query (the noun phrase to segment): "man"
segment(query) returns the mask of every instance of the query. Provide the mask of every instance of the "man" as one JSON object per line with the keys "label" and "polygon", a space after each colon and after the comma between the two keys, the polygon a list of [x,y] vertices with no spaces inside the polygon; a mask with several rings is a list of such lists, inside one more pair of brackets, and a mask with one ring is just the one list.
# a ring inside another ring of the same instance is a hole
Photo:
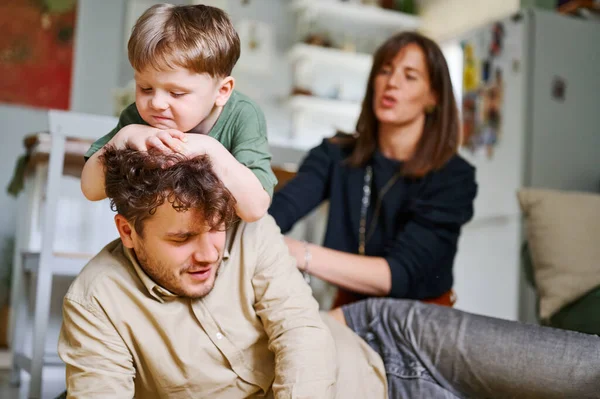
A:
{"label": "man", "polygon": [[[336,379],[347,372],[337,366],[336,347],[331,334],[319,315],[318,306],[289,253],[273,219],[267,216],[255,223],[235,222],[235,200],[214,173],[207,155],[185,160],[183,156],[110,148],[103,154],[106,176],[106,192],[117,212],[114,220],[121,238],[109,244],[85,267],[69,289],[63,304],[63,323],[59,343],[59,354],[66,364],[68,398],[241,398],[262,396],[282,398],[348,398],[361,389],[357,374],[355,379],[356,391],[351,385],[335,388]],[[385,378],[381,361],[360,338],[341,326],[340,345],[347,347],[350,361],[362,352],[367,353],[354,365],[378,386],[373,397],[385,397]]]}
{"label": "man", "polygon": [[278,229],[269,215],[254,223],[235,223],[234,199],[212,171],[207,155],[191,159],[176,155],[153,155],[141,151],[107,149],[104,155],[107,194],[118,214],[114,217],[121,239],[111,243],[85,267],[65,296],[59,354],[67,365],[68,398],[245,398],[249,397],[310,398],[446,398],[478,397],[593,398],[600,390],[600,338],[592,336],[471,315],[453,309],[411,301],[371,298],[319,316],[317,306],[286,248]]}

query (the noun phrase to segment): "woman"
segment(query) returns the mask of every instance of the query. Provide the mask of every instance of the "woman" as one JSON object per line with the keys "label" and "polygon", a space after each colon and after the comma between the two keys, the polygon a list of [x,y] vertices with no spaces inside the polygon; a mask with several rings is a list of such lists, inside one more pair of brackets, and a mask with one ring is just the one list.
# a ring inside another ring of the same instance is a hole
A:
{"label": "woman", "polygon": [[330,200],[328,224],[323,247],[286,238],[290,251],[297,259],[301,270],[338,286],[339,292],[333,307],[371,296],[418,299],[448,305],[453,305],[452,284],[452,268],[461,228],[473,216],[473,203],[477,190],[474,168],[457,154],[460,138],[460,125],[447,64],[439,47],[431,40],[417,33],[405,32],[389,38],[375,53],[361,112],[354,135],[338,135],[310,151],[300,167],[297,176],[276,193],[269,211],[285,234],[296,222],[325,200]]}

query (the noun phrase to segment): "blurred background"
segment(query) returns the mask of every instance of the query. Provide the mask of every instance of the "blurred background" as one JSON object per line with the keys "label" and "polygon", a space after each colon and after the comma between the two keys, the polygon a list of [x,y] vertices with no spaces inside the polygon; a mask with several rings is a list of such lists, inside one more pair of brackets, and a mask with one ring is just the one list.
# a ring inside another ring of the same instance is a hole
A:
{"label": "blurred background", "polygon": [[[274,168],[283,182],[293,174],[305,152],[339,130],[353,131],[364,92],[373,52],[390,34],[405,30],[417,30],[438,41],[446,56],[463,121],[464,136],[461,154],[477,167],[479,190],[474,218],[463,231],[454,271],[457,308],[480,314],[534,323],[540,322],[535,309],[539,294],[533,287],[530,269],[524,267],[523,215],[515,194],[524,187],[599,193],[600,184],[600,1],[512,0],[180,0],[173,4],[207,4],[227,10],[242,41],[242,55],[233,72],[237,89],[257,101],[266,115]],[[52,146],[48,110],[62,110],[85,115],[79,121],[82,130],[93,127],[94,115],[104,116],[107,124],[134,100],[133,71],[127,59],[126,45],[132,26],[141,13],[159,0],[3,0],[0,6],[0,180],[5,188],[0,194],[0,349],[0,394],[0,398],[27,397],[29,375],[23,371],[21,389],[9,385],[12,356],[9,344],[17,339],[31,347],[31,327],[11,333],[10,322],[34,320],[37,271],[36,263],[42,244],[48,161]],[[52,304],[45,339],[48,372],[44,369],[44,397],[54,397],[64,388],[63,373],[55,356],[62,297],[80,266],[116,235],[108,202],[88,203],[80,193],[78,176],[89,142],[68,139],[52,248],[75,265],[67,272],[51,274]],[[325,227],[324,205],[290,233],[296,237],[319,243]],[[312,288],[323,309],[331,304],[332,287],[315,280]],[[14,286],[23,287],[27,296],[16,296]]]}

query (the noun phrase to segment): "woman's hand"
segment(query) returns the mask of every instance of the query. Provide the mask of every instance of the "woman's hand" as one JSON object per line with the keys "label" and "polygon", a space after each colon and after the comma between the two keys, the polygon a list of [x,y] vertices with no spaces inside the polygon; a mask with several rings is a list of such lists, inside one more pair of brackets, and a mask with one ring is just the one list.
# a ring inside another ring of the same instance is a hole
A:
{"label": "woman's hand", "polygon": [[[342,288],[369,296],[387,296],[391,288],[391,270],[385,258],[352,254],[323,247],[315,244],[305,244],[301,241],[285,236],[284,240],[291,255],[296,259],[298,269],[311,275]],[[306,245],[308,245],[309,256],[305,257]],[[306,266],[306,259],[310,261]]]}

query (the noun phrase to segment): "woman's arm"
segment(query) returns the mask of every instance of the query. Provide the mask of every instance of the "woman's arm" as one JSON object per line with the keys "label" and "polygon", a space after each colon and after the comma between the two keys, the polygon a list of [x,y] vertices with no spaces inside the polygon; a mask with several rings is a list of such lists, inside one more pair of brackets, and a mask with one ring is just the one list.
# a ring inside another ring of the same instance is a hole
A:
{"label": "woman's arm", "polygon": [[389,297],[421,299],[436,297],[443,294],[447,290],[449,281],[452,277],[452,270],[462,226],[472,218],[474,211],[473,203],[477,193],[477,185],[475,179],[475,169],[461,158],[456,156],[443,169],[430,175],[421,192],[416,195],[410,206],[411,217],[394,239],[387,243],[385,257],[390,267],[392,284]]}
{"label": "woman's arm", "polygon": [[303,161],[295,177],[285,185],[282,189],[275,193],[269,211],[277,223],[283,234],[291,230],[295,223],[315,208],[329,196],[328,189],[332,171],[333,161],[330,151],[331,144],[325,139],[322,144],[312,149]]}
{"label": "woman's arm", "polygon": [[[388,296],[392,284],[390,268],[386,260],[382,257],[375,257],[352,254],[327,248],[313,244],[307,244],[289,237],[285,237],[290,253],[296,258],[299,269],[344,289],[370,296]],[[305,252],[310,251],[310,259],[307,266]]]}

